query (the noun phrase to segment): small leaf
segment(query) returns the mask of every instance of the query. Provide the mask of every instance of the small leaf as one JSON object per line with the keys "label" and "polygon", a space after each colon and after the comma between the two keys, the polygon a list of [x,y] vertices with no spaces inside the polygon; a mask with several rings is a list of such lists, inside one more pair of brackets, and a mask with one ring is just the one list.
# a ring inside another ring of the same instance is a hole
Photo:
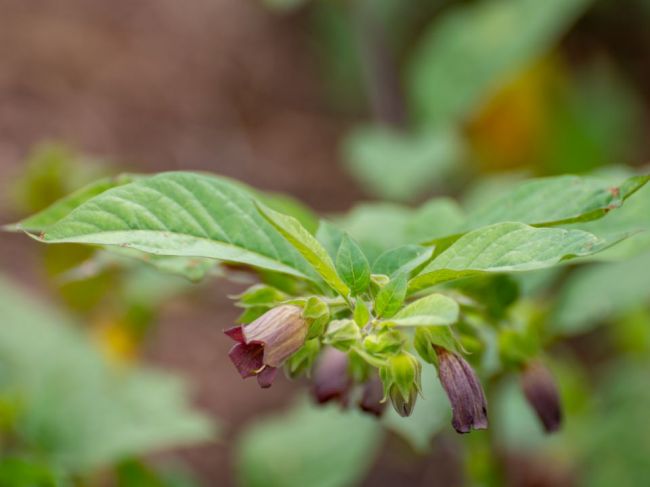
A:
{"label": "small leaf", "polygon": [[398,326],[429,326],[450,325],[458,321],[459,309],[457,302],[450,298],[441,294],[433,294],[417,300],[403,308],[388,321]]}
{"label": "small leaf", "polygon": [[395,248],[387,251],[380,255],[373,264],[372,271],[373,274],[382,274],[390,276],[399,273],[410,273],[414,270],[422,265],[432,257],[434,249],[433,247],[424,247],[416,245],[407,245]]}
{"label": "small leaf", "polygon": [[343,296],[348,296],[351,291],[339,276],[329,255],[314,236],[309,233],[300,223],[297,219],[277,212],[268,208],[258,205],[260,212],[303,256],[314,268],[331,288]]}
{"label": "small leaf", "polygon": [[326,250],[332,259],[335,260],[344,234],[344,232],[334,225],[325,220],[321,220],[316,233],[316,238]]}
{"label": "small leaf", "polygon": [[237,305],[242,307],[265,306],[272,306],[288,299],[288,295],[277,289],[271,286],[263,284],[258,284],[251,287],[241,294],[233,297],[238,300]]}
{"label": "small leaf", "polygon": [[367,306],[362,299],[357,299],[354,310],[353,314],[353,318],[356,323],[359,327],[365,326],[368,322],[370,318],[370,314]]}
{"label": "small leaf", "polygon": [[453,244],[425,267],[421,274],[411,280],[409,284],[410,291],[421,289],[443,282],[488,272],[510,272],[534,270],[554,266],[567,259],[595,254],[613,244],[616,240],[603,240],[585,231],[554,228],[535,228],[524,224],[507,222],[493,225],[467,233]]}
{"label": "small leaf", "polygon": [[356,295],[365,291],[369,285],[370,275],[370,267],[366,257],[356,242],[350,238],[347,234],[345,234],[338,250],[336,260],[336,269],[343,280],[350,288],[353,295]]}
{"label": "small leaf", "polygon": [[417,327],[414,339],[414,347],[423,360],[431,364],[438,364],[437,354],[432,346],[436,345],[451,351],[458,352],[458,343],[449,327],[431,326],[429,327]]}
{"label": "small leaf", "polygon": [[394,315],[400,308],[405,300],[408,284],[408,279],[406,274],[400,274],[393,279],[379,291],[375,299],[375,313],[377,317],[383,317],[388,318]]}

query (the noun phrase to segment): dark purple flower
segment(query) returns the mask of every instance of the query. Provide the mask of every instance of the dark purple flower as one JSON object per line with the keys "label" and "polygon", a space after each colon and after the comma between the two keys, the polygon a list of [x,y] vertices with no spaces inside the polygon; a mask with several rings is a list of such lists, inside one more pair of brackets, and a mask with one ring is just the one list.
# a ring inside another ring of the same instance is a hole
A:
{"label": "dark purple flower", "polygon": [[383,386],[380,377],[376,373],[364,383],[361,398],[358,405],[361,410],[369,414],[379,417],[383,415],[387,402],[383,400]]}
{"label": "dark purple flower", "polygon": [[555,382],[549,370],[541,362],[531,362],[525,366],[520,378],[523,391],[528,402],[535,411],[544,428],[547,433],[555,432],[560,428],[562,420],[562,414],[559,395]]}
{"label": "dark purple flower", "polygon": [[438,372],[441,383],[451,403],[453,415],[452,425],[458,433],[467,433],[474,429],[486,429],[488,425],[486,400],[483,390],[473,369],[460,355],[436,346],[435,350],[438,358]]}
{"label": "dark purple flower", "polygon": [[338,401],[342,406],[347,406],[349,393],[352,385],[352,379],[348,371],[348,358],[347,354],[339,350],[330,347],[325,349],[317,363],[314,373],[312,391],[312,395],[318,404],[322,404],[332,401]]}
{"label": "dark purple flower", "polygon": [[307,335],[308,327],[302,316],[302,308],[292,305],[281,305],[269,311],[248,325],[235,326],[223,332],[238,343],[229,351],[229,357],[238,370],[242,378],[256,376],[259,384],[262,388],[270,387],[275,377],[278,367],[304,344]]}

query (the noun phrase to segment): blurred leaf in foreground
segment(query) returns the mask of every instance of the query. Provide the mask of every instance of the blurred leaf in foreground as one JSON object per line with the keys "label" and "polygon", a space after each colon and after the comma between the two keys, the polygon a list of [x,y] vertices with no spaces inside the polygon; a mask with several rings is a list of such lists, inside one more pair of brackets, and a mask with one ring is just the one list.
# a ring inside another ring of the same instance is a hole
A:
{"label": "blurred leaf in foreground", "polygon": [[238,468],[242,485],[249,487],[342,487],[358,484],[370,466],[381,443],[381,427],[375,420],[356,413],[343,413],[334,407],[318,408],[304,402],[284,416],[267,419],[252,425],[244,432],[239,445]]}
{"label": "blurred leaf in foreground", "polygon": [[401,134],[378,126],[355,130],[348,137],[344,146],[344,157],[351,172],[361,183],[368,192],[391,200],[404,201],[414,200],[423,193],[431,191],[448,180],[451,175],[458,172],[458,165],[462,163],[463,147],[463,140],[453,130],[441,130],[416,134]]}
{"label": "blurred leaf in foreground", "polygon": [[190,410],[181,384],[167,376],[142,369],[111,369],[83,335],[68,324],[65,318],[31,300],[0,278],[0,307],[3,311],[3,324],[0,328],[0,388],[4,397],[18,404],[12,424],[12,430],[21,448],[39,453],[51,465],[68,473],[83,473],[107,465],[124,456],[142,454],[151,450],[210,439],[215,429],[206,417]]}

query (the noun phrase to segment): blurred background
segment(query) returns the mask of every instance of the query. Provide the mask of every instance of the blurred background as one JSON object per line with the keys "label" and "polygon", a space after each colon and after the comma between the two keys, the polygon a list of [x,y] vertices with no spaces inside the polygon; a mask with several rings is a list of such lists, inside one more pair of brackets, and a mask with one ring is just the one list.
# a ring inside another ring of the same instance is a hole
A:
{"label": "blurred background", "polygon": [[[266,191],[287,193],[320,214],[344,214],[345,225],[363,236],[432,196],[454,196],[470,209],[525,177],[569,173],[625,173],[648,162],[650,153],[650,3],[646,0],[129,0],[0,0],[0,223],[15,222],[98,177],[126,172],[201,170],[236,178]],[[206,486],[489,485],[490,464],[496,462],[507,486],[648,485],[650,436],[645,413],[650,409],[650,289],[648,253],[638,252],[633,263],[591,265],[561,276],[539,275],[525,282],[526,291],[542,300],[564,340],[553,345],[554,367],[564,393],[567,420],[564,432],[545,439],[512,382],[501,382],[491,408],[495,450],[488,456],[478,433],[459,438],[450,431],[445,411],[410,427],[378,429],[367,421],[304,405],[301,381],[278,380],[270,390],[260,391],[255,383],[241,381],[226,357],[231,343],[221,334],[239,315],[228,298],[245,287],[215,275],[196,284],[178,276],[163,276],[144,264],[94,256],[91,249],[68,246],[45,247],[20,234],[0,234],[0,320],[35,325],[0,333],[0,486],[45,485]],[[634,211],[650,213],[650,193],[644,190]],[[115,381],[115,371],[138,370],[134,382]],[[44,324],[50,320],[82,334],[55,333]]]}

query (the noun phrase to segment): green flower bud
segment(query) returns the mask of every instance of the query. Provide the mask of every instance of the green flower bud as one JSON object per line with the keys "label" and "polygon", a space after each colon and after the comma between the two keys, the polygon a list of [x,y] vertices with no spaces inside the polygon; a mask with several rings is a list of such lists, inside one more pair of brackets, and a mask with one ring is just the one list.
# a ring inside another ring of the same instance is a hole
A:
{"label": "green flower bud", "polygon": [[390,398],[392,404],[397,413],[401,416],[405,417],[411,414],[415,404],[418,394],[421,390],[421,364],[415,357],[407,353],[402,353],[389,359],[389,365],[381,369],[380,374],[384,388],[385,397]]}

